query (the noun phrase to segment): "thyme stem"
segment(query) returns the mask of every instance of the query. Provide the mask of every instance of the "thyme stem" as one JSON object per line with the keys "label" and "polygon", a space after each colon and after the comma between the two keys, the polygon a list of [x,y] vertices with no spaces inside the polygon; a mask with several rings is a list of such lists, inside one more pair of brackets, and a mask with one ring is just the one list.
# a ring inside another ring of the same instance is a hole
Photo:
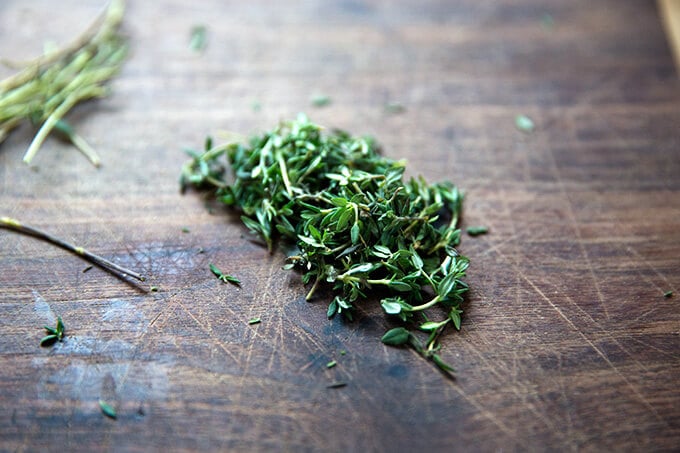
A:
{"label": "thyme stem", "polygon": [[0,228],[4,228],[35,237],[46,241],[82,257],[86,260],[108,271],[113,273],[121,279],[126,275],[130,276],[140,281],[146,281],[144,276],[128,269],[118,265],[81,247],[73,245],[63,240],[41,230],[24,224],[17,220],[9,217],[0,217]]}

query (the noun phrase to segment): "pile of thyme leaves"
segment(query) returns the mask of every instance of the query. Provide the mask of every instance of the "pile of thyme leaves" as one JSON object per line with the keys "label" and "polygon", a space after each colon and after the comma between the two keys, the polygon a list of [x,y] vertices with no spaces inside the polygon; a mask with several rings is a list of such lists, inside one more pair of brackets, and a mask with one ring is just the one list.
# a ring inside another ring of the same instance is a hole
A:
{"label": "pile of thyme leaves", "polygon": [[[362,300],[379,297],[383,311],[401,325],[384,334],[383,343],[391,345],[409,345],[444,371],[454,370],[438,355],[441,333],[450,325],[460,330],[463,297],[469,287],[463,280],[470,261],[455,250],[461,235],[457,225],[461,212],[463,195],[450,181],[429,184],[421,177],[404,179],[405,163],[382,156],[380,148],[371,137],[352,137],[348,132],[336,130],[327,133],[301,113],[296,120],[282,123],[271,131],[252,137],[248,144],[236,143],[214,146],[211,138],[207,137],[203,152],[187,151],[193,158],[183,166],[180,183],[183,192],[189,186],[201,189],[213,189],[221,202],[242,211],[242,221],[249,230],[262,238],[271,252],[276,236],[296,245],[299,252],[287,257],[285,268],[301,270],[303,284],[312,284],[306,298],[311,299],[319,285],[329,285],[335,296],[329,304],[327,313],[329,318],[339,314],[352,321],[354,306]],[[226,168],[231,167],[233,177],[227,179]],[[427,334],[415,334],[419,330]]]}

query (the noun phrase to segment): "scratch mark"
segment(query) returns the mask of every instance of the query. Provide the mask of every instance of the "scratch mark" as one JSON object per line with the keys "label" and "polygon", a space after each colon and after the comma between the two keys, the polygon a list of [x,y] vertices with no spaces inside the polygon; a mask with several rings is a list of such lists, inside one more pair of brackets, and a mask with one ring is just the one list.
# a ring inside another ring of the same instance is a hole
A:
{"label": "scratch mark", "polygon": [[592,260],[589,255],[583,241],[578,222],[575,215],[571,200],[567,194],[564,181],[559,169],[551,147],[547,147],[548,153],[546,154],[550,157],[551,169],[557,181],[559,188],[561,194],[566,203],[568,216],[573,230],[576,237],[580,253],[587,266],[590,278],[596,291],[601,309],[602,309],[606,319],[609,320],[610,318],[609,312],[605,302],[604,296],[601,290],[599,282],[596,277]]}
{"label": "scratch mark", "polygon": [[534,289],[539,296],[543,299],[557,312],[559,316],[563,318],[568,325],[572,327],[579,335],[605,362],[626,384],[637,397],[650,411],[658,420],[668,426],[667,421],[662,418],[656,410],[646,398],[638,389],[609,359],[600,348],[599,348],[568,318],[557,305],[554,304],[551,299],[546,296],[529,278],[522,274],[522,278]]}

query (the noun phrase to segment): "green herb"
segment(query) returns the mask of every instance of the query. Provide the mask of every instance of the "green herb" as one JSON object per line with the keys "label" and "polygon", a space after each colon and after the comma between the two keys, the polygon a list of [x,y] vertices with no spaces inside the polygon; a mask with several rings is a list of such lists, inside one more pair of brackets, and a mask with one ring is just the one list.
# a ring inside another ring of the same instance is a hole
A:
{"label": "green herb", "polygon": [[326,364],[326,368],[331,368],[337,365],[337,362],[334,360],[331,361]]}
{"label": "green herb", "polygon": [[344,356],[345,355],[347,354],[347,351],[345,350],[340,350],[340,354]]}
{"label": "green herb", "polygon": [[[311,285],[306,299],[310,300],[320,286],[327,285],[335,293],[326,313],[329,318],[339,314],[351,321],[355,304],[370,297],[381,297],[381,306],[386,314],[395,318],[402,326],[386,333],[382,341],[394,345],[408,344],[443,369],[443,360],[433,358],[439,347],[439,339],[448,324],[459,327],[462,301],[469,287],[463,280],[469,261],[453,248],[459,243],[461,234],[457,226],[463,198],[457,188],[448,182],[429,184],[421,177],[404,180],[405,164],[382,156],[374,139],[353,137],[342,130],[322,134],[322,128],[300,115],[296,121],[283,123],[272,131],[252,138],[248,144],[213,145],[207,140],[204,153],[192,152],[193,159],[184,165],[180,182],[183,189],[189,185],[216,190],[217,199],[240,210],[245,227],[262,239],[271,251],[277,238],[296,244],[299,250],[288,257],[285,268],[301,270],[303,283]],[[412,332],[429,321],[425,314],[435,310],[444,315],[444,320],[428,331],[428,337],[423,346]],[[235,177],[228,181],[224,171],[230,166]]]}
{"label": "green herb", "polygon": [[48,135],[54,130],[58,131],[83,153],[95,166],[99,166],[100,161],[94,150],[83,140],[63,118],[75,105],[84,100],[107,96],[108,90],[104,84],[117,73],[125,57],[127,50],[124,40],[118,32],[124,10],[124,0],[112,0],[103,16],[71,45],[51,51],[28,63],[20,64],[23,68],[20,72],[0,82],[0,143],[20,123],[27,120],[40,127],[23,158],[25,163],[30,163]]}
{"label": "green herb", "polygon": [[406,110],[404,106],[400,103],[395,102],[392,102],[385,104],[385,111],[392,114],[397,114],[402,113]]}
{"label": "green herb", "polygon": [[189,233],[190,231],[191,230],[187,227],[182,227],[181,231],[183,232],[181,233]]}
{"label": "green herb", "polygon": [[225,283],[231,283],[235,285],[240,286],[241,283],[239,279],[230,275],[223,273],[218,267],[211,263],[209,265],[211,271],[217,278]]}
{"label": "green herb", "polygon": [[546,13],[541,16],[541,26],[546,30],[552,30],[554,26],[554,19],[552,15],[548,13]]}
{"label": "green herb", "polygon": [[253,325],[253,324],[257,324],[261,322],[261,318],[260,317],[256,317],[251,319],[248,321],[248,324]]}
{"label": "green herb", "polygon": [[115,419],[117,418],[117,414],[116,411],[113,406],[103,400],[99,399],[99,405],[101,409],[102,413],[110,418]]}
{"label": "green herb", "polygon": [[191,49],[196,52],[202,52],[206,48],[207,42],[207,28],[202,25],[198,25],[192,27],[190,35],[190,43],[189,45]]}
{"label": "green herb", "polygon": [[327,384],[327,388],[341,388],[347,386],[347,383],[345,382],[334,382],[328,385]]}
{"label": "green herb", "polygon": [[664,297],[667,298],[668,298],[672,297],[673,293],[673,291],[668,291],[664,293]]}
{"label": "green herb", "polygon": [[482,226],[471,226],[466,229],[467,234],[471,236],[476,236],[486,234],[488,231],[488,227]]}
{"label": "green herb", "polygon": [[316,107],[323,107],[328,105],[331,103],[331,99],[329,96],[323,95],[315,95],[311,100],[312,105]]}
{"label": "green herb", "polygon": [[65,327],[61,318],[60,315],[57,319],[56,327],[54,328],[48,326],[44,326],[45,331],[46,330],[48,335],[42,338],[40,342],[40,346],[47,346],[51,345],[57,341],[62,341],[64,336],[65,331]]}
{"label": "green herb", "polygon": [[[23,224],[16,219],[7,217],[0,217],[0,227],[41,239],[46,241],[84,258],[84,259],[97,265],[121,278],[127,275],[141,281],[145,281],[145,277],[137,273],[116,264],[100,256],[96,255],[81,247],[75,246],[34,227]],[[86,268],[83,272],[90,270]]]}
{"label": "green herb", "polygon": [[159,287],[157,286],[151,286],[150,289],[151,292],[157,292],[159,291]]}
{"label": "green herb", "polygon": [[522,132],[526,133],[530,133],[534,131],[535,126],[533,120],[527,116],[523,115],[518,115],[515,119],[516,128]]}

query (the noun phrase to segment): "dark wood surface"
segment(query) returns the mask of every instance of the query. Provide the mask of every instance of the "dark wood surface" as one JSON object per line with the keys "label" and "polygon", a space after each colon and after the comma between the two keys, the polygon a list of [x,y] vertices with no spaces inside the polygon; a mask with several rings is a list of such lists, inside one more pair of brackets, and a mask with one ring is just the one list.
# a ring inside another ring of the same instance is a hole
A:
{"label": "dark wood surface", "polygon": [[[100,152],[104,165],[96,171],[77,151],[53,138],[47,141],[30,168],[20,162],[34,129],[22,126],[0,147],[0,215],[14,216],[146,274],[161,291],[124,283],[98,268],[82,273],[88,263],[35,239],[0,230],[0,449],[8,451],[181,450],[387,451],[678,450],[680,436],[680,88],[654,3],[635,0],[495,1],[186,2],[177,0],[161,2],[130,1],[124,26],[132,51],[110,98],[77,107],[69,118]],[[177,181],[185,147],[200,147],[206,134],[251,133],[267,129],[303,110],[320,124],[376,136],[390,157],[408,159],[410,172],[432,180],[450,179],[466,190],[464,225],[487,224],[492,232],[476,239],[465,236],[459,249],[471,258],[469,295],[461,332],[445,336],[443,357],[458,369],[451,382],[411,351],[385,347],[378,340],[389,324],[374,304],[364,304],[355,323],[325,319],[326,299],[306,303],[299,275],[281,270],[284,256],[251,242],[235,215],[217,206],[209,211],[202,193],[179,194]],[[0,5],[0,55],[21,60],[40,52],[44,41],[66,42],[96,16],[102,1],[3,1]],[[50,349],[38,347],[44,325],[56,314],[63,316],[69,337]],[[208,26],[208,47],[202,55],[189,50],[189,31],[196,23]],[[211,261],[244,281],[241,289],[219,283],[206,269]],[[516,114],[527,114],[537,123],[534,134],[522,134],[513,126]],[[102,397],[118,409],[118,420],[104,418],[96,402]],[[314,109],[309,100],[315,93],[331,96],[332,105]],[[399,115],[384,112],[386,102],[400,102],[407,109]],[[327,389],[334,380],[348,382],[345,388]],[[260,325],[247,325],[254,315],[263,318]]]}

